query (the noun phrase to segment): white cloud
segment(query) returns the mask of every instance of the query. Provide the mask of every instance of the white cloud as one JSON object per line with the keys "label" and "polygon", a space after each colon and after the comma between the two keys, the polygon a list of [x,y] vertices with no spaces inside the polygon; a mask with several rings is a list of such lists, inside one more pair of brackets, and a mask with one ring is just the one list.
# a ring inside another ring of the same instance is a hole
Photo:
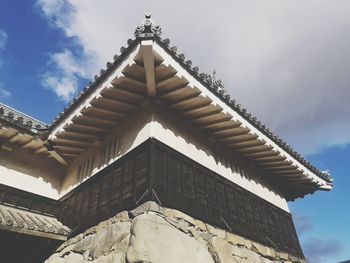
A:
{"label": "white cloud", "polygon": [[[82,0],[39,0],[38,4],[48,20],[81,46],[81,53],[78,57],[79,70],[73,67],[74,75],[91,76],[109,60],[132,35],[135,27],[142,19],[143,10],[151,9],[154,19],[162,26],[165,37],[170,37],[184,54],[204,71],[216,70],[223,80],[233,97],[240,102],[299,150],[305,153],[312,153],[329,146],[350,143],[350,87],[350,51],[350,17],[348,13],[350,2],[343,0],[328,1],[324,0],[288,0],[284,1],[270,0],[266,1],[250,0],[222,1],[220,4],[205,0],[167,2],[162,0],[150,1],[122,1],[108,0],[104,1]],[[65,74],[62,79],[69,83]]]}
{"label": "white cloud", "polygon": [[79,63],[77,59],[70,50],[64,48],[63,52],[58,53],[54,53],[51,57],[51,63],[54,63],[57,68],[61,69],[64,74],[67,75],[76,75],[82,77],[86,77],[86,69],[83,65],[79,65]]}
{"label": "white cloud", "polygon": [[[1,68],[3,63],[1,55],[2,52],[5,48],[8,38],[8,36],[6,32],[0,29],[0,68]],[[0,82],[0,98],[1,100],[10,98],[11,96],[11,95],[10,91],[4,88],[4,84]]]}
{"label": "white cloud", "polygon": [[0,83],[0,99],[7,99],[11,97],[11,92],[3,87],[3,83]]}
{"label": "white cloud", "polygon": [[8,36],[6,32],[0,29],[0,50],[5,48],[5,46],[7,42]]}
{"label": "white cloud", "polygon": [[77,82],[74,77],[59,77],[55,76],[50,73],[49,73],[42,77],[42,85],[54,91],[57,96],[67,102],[70,100],[75,93],[77,89]]}
{"label": "white cloud", "polygon": [[0,29],[0,68],[2,67],[3,63],[1,55],[2,51],[4,50],[7,43],[8,37],[7,33],[4,31]]}
{"label": "white cloud", "polygon": [[78,78],[87,78],[87,72],[88,68],[68,49],[65,49],[61,52],[52,54],[48,63],[49,70],[42,74],[41,79],[41,84],[45,87],[50,89],[54,91],[57,96],[61,99],[67,102],[74,96],[78,89]]}

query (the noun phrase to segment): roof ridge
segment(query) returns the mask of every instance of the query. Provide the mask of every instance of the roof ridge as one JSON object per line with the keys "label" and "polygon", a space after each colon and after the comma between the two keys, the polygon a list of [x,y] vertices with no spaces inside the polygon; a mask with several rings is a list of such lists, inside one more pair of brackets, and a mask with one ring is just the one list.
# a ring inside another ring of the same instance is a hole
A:
{"label": "roof ridge", "polygon": [[11,107],[5,104],[0,102],[0,118],[5,119],[5,120],[17,125],[21,126],[26,129],[30,128],[37,130],[47,128],[48,126],[47,124],[31,116]]}

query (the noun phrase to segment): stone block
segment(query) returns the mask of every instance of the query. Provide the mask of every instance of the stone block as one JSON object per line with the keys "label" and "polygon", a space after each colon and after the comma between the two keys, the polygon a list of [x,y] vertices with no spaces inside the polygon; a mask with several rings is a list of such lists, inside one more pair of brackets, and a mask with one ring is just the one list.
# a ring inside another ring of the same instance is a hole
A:
{"label": "stone block", "polygon": [[127,262],[132,263],[144,262],[161,263],[176,263],[180,262],[185,263],[214,263],[213,259],[208,251],[207,247],[202,244],[192,237],[180,231],[169,223],[163,218],[156,214],[152,213],[140,215],[134,219],[129,247],[127,251]]}
{"label": "stone block", "polygon": [[252,242],[252,247],[251,249],[255,252],[262,255],[262,256],[270,258],[274,258],[276,255],[275,250],[261,244],[254,242]]}
{"label": "stone block", "polygon": [[89,248],[89,252],[90,256],[94,259],[107,254],[113,250],[115,254],[118,253],[124,253],[127,249],[129,242],[131,223],[129,222],[119,222],[108,226],[100,232],[96,234]]}
{"label": "stone block", "polygon": [[202,231],[207,231],[205,224],[205,223],[202,222],[202,221],[195,219],[194,223],[195,227],[201,230]]}
{"label": "stone block", "polygon": [[156,212],[160,212],[161,210],[160,206],[155,202],[151,201],[147,201],[136,208],[134,210],[130,211],[130,215],[131,214],[135,217],[144,213],[150,212],[151,211]]}
{"label": "stone block", "polygon": [[222,229],[218,228],[215,227],[208,224],[206,224],[206,228],[208,232],[214,236],[217,236],[225,239],[226,237],[226,231]]}
{"label": "stone block", "polygon": [[285,261],[289,259],[289,257],[287,253],[279,251],[276,252],[276,257],[278,257],[280,259],[285,260]]}
{"label": "stone block", "polygon": [[252,247],[252,241],[249,240],[235,234],[228,232],[226,232],[227,236],[226,238],[228,242],[229,242],[235,245],[244,246],[249,249],[253,248]]}
{"label": "stone block", "polygon": [[63,258],[63,262],[66,263],[83,263],[84,261],[83,256],[81,254],[71,253],[69,254],[65,257]]}
{"label": "stone block", "polygon": [[119,213],[114,216],[111,220],[112,223],[119,222],[126,222],[130,220],[129,217],[128,213],[127,211],[123,211]]}
{"label": "stone block", "polygon": [[240,257],[242,258],[243,256],[240,249],[234,250],[233,246],[224,239],[219,237],[213,237],[212,242],[212,246],[214,250],[214,251],[218,258],[220,263],[229,263],[234,262],[234,256]]}
{"label": "stone block", "polygon": [[95,260],[88,262],[95,263],[125,263],[125,253],[123,254],[120,253],[116,254],[112,253],[110,254],[101,256]]}
{"label": "stone block", "polygon": [[182,219],[193,225],[195,225],[195,220],[190,216],[180,211],[173,209],[165,208],[162,210],[162,214],[167,217],[171,217],[175,218]]}

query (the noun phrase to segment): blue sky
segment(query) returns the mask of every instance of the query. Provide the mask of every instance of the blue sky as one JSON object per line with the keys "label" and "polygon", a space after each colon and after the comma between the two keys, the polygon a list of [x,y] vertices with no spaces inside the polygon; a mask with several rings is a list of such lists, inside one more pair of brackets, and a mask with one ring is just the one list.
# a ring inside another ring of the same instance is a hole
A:
{"label": "blue sky", "polygon": [[210,72],[215,69],[233,97],[274,130],[322,170],[329,170],[334,178],[334,190],[330,192],[318,192],[290,204],[304,249],[311,262],[334,262],[350,258],[350,227],[349,190],[350,180],[347,173],[347,167],[350,162],[350,57],[350,6],[347,1],[300,0],[274,1],[223,1],[221,5],[215,5],[209,1],[184,1],[178,6],[179,2],[153,1],[135,3],[131,1],[53,0],[24,1],[14,0],[0,0],[0,101],[48,123],[65,107],[75,93],[79,92],[119,50],[133,34],[134,29],[142,19],[144,9],[151,9],[157,22],[163,27],[164,37],[169,37],[188,58],[203,71]]}

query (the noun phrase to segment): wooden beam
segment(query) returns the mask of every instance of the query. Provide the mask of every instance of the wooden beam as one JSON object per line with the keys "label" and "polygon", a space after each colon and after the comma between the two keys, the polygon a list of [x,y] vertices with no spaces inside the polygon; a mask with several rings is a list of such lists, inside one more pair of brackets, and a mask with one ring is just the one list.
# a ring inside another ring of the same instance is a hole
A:
{"label": "wooden beam", "polygon": [[103,104],[112,106],[114,108],[118,108],[122,109],[122,113],[127,112],[136,108],[136,106],[132,104],[128,103],[127,102],[118,100],[114,98],[109,97],[105,95],[101,95],[103,96],[96,102],[100,105]]}
{"label": "wooden beam", "polygon": [[92,125],[95,124],[97,126],[102,127],[100,126],[105,126],[109,127],[115,124],[116,124],[116,122],[111,120],[106,119],[103,115],[99,116],[96,116],[88,114],[85,114],[78,117],[78,118],[73,121],[73,123],[82,124]]}
{"label": "wooden beam", "polygon": [[40,148],[34,151],[36,152],[34,153],[39,154],[46,151],[47,150],[46,147],[42,146],[44,147],[40,147]]}
{"label": "wooden beam", "polygon": [[210,98],[206,97],[199,96],[199,97],[192,98],[184,100],[180,102],[170,105],[170,109],[171,108],[184,111],[190,110],[202,107],[209,105],[212,101]]}
{"label": "wooden beam", "polygon": [[277,156],[281,153],[274,151],[270,151],[268,152],[263,152],[253,153],[249,154],[249,157],[252,158],[256,157],[257,158],[264,157],[268,157]]}
{"label": "wooden beam", "polygon": [[133,103],[137,103],[144,99],[146,97],[142,95],[131,90],[123,88],[117,85],[113,85],[114,88],[113,89],[109,89],[102,93],[103,94],[105,94],[110,97],[117,98],[124,101]]}
{"label": "wooden beam", "polygon": [[250,129],[244,127],[240,127],[241,124],[237,123],[234,124],[236,124],[235,126],[231,125],[235,128],[230,127],[216,131],[212,132],[218,137],[223,138],[240,135],[248,134],[250,131]]}
{"label": "wooden beam", "polygon": [[211,105],[206,106],[208,107],[204,107],[196,109],[191,110],[183,113],[182,115],[189,118],[198,118],[203,116],[207,116],[209,114],[213,114],[218,113],[222,111],[222,108],[218,108],[218,107]]}
{"label": "wooden beam", "polygon": [[126,116],[126,114],[124,113],[113,110],[107,109],[100,106],[94,105],[93,107],[82,111],[83,112],[88,116],[93,115],[93,112],[96,112],[97,114],[101,114],[105,116],[106,115],[112,116],[116,118],[122,118]]}
{"label": "wooden beam", "polygon": [[9,129],[5,127],[1,127],[0,132],[0,136],[8,131]]}
{"label": "wooden beam", "polygon": [[97,137],[97,135],[87,134],[83,132],[71,131],[65,131],[57,135],[57,138],[71,138],[75,140],[83,140],[88,142],[95,140]]}
{"label": "wooden beam", "polygon": [[231,120],[229,121],[222,122],[206,125],[207,126],[202,126],[201,129],[217,130],[218,131],[231,129],[238,128],[241,124]]}
{"label": "wooden beam", "polygon": [[258,135],[257,135],[250,133],[245,133],[245,134],[233,136],[219,139],[219,141],[227,143],[228,146],[235,143],[239,142],[255,140],[258,138]]}
{"label": "wooden beam", "polygon": [[76,140],[78,139],[73,140],[57,138],[57,139],[54,140],[56,145],[59,146],[69,146],[76,145],[82,147],[86,147],[90,145],[90,142],[82,141]]}
{"label": "wooden beam", "polygon": [[183,87],[173,90],[170,91],[161,95],[161,98],[166,100],[170,102],[171,103],[175,103],[185,99],[187,99],[195,97],[201,94],[202,93],[198,88],[194,88],[187,86],[185,87]]}
{"label": "wooden beam", "polygon": [[228,114],[220,112],[221,113],[212,114],[205,116],[200,117],[195,119],[193,119],[193,121],[203,126],[219,123],[227,121],[230,121],[232,118],[232,116]]}
{"label": "wooden beam", "polygon": [[69,146],[55,145],[54,147],[55,149],[59,149],[61,152],[78,153],[79,153],[85,150],[85,148],[84,147],[74,146]]}
{"label": "wooden beam", "polygon": [[16,142],[20,137],[23,137],[23,134],[21,134],[19,132],[15,133],[11,138],[10,137],[8,141],[12,143]]}
{"label": "wooden beam", "polygon": [[249,155],[251,153],[264,152],[269,151],[273,149],[273,147],[266,145],[262,145],[258,146],[254,146],[245,148],[237,149],[234,150],[245,155]]}
{"label": "wooden beam", "polygon": [[107,128],[98,127],[93,125],[81,124],[75,123],[71,125],[66,127],[65,128],[66,131],[77,130],[82,130],[83,132],[84,133],[88,131],[91,132],[95,133],[95,132],[99,133],[100,132],[105,132],[109,129]]}
{"label": "wooden beam", "polygon": [[173,76],[169,76],[168,78],[163,79],[158,82],[157,81],[156,87],[157,91],[159,94],[163,94],[174,90],[188,86],[189,82],[184,77],[177,74]]}
{"label": "wooden beam", "polygon": [[154,61],[153,40],[142,40],[141,43],[141,50],[143,57],[145,71],[146,77],[147,91],[147,95],[150,97],[155,97],[156,95],[155,77],[154,62]]}
{"label": "wooden beam", "polygon": [[264,142],[259,140],[252,140],[254,141],[243,142],[232,144],[229,146],[234,148],[237,149],[242,149],[252,147],[259,146],[263,146],[264,144]]}

